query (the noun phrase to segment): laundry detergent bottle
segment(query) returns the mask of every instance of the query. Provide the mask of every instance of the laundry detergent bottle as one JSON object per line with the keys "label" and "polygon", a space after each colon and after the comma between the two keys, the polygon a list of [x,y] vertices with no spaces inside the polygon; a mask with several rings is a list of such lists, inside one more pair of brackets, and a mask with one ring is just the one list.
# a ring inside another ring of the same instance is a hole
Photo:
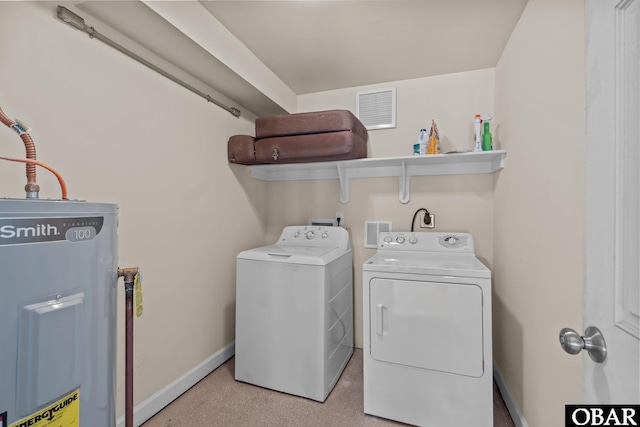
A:
{"label": "laundry detergent bottle", "polygon": [[427,132],[425,128],[424,128],[419,131],[421,132],[420,133],[418,139],[414,145],[413,148],[413,154],[416,155],[423,155],[427,154],[428,138]]}

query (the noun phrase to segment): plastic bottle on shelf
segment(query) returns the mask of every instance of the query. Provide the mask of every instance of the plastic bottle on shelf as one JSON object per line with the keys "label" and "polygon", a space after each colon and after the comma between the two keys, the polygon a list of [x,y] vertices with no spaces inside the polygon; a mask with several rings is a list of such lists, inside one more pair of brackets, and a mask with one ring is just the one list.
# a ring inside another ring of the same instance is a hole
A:
{"label": "plastic bottle on shelf", "polygon": [[482,137],[482,150],[485,151],[491,151],[492,149],[492,136],[490,132],[489,123],[489,121],[484,121],[484,127]]}
{"label": "plastic bottle on shelf", "polygon": [[476,114],[475,117],[474,125],[475,135],[475,146],[474,151],[482,151],[481,125],[482,121],[481,116],[480,114]]}
{"label": "plastic bottle on shelf", "polygon": [[420,131],[419,137],[413,147],[413,154],[416,155],[422,155],[427,154],[428,137],[426,129],[422,128]]}
{"label": "plastic bottle on shelf", "polygon": [[440,154],[440,141],[439,134],[435,120],[432,120],[432,124],[430,132],[428,141],[427,154]]}

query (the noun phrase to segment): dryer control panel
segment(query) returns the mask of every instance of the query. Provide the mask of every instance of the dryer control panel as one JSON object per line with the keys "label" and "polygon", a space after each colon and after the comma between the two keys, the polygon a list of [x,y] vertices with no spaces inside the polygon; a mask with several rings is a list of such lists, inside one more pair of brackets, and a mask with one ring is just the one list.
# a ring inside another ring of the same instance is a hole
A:
{"label": "dryer control panel", "polygon": [[379,250],[393,250],[408,251],[431,252],[444,252],[449,253],[453,252],[474,253],[474,247],[473,236],[469,233],[453,233],[431,232],[381,232],[379,238]]}

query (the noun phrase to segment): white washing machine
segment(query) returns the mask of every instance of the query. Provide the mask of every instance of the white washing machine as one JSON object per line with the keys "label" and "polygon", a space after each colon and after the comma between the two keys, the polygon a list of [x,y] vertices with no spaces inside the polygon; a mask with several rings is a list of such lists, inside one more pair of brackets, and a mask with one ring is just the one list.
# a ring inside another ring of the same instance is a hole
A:
{"label": "white washing machine", "polygon": [[323,402],[337,382],[353,352],[353,310],[352,251],[347,230],[337,227],[291,226],[285,227],[276,244],[241,252],[237,257],[237,291],[236,308],[235,379],[259,386]]}
{"label": "white washing machine", "polygon": [[493,382],[491,312],[491,272],[475,257],[473,235],[464,233],[415,233],[392,232],[380,234],[377,254],[363,264],[364,394],[364,413],[420,426],[441,427],[493,427]]}

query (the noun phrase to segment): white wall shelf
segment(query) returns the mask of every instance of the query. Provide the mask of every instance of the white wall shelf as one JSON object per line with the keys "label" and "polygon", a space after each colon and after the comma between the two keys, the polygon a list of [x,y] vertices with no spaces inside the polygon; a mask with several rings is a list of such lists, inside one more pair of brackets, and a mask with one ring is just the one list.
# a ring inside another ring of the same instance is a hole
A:
{"label": "white wall shelf", "polygon": [[410,199],[410,177],[419,176],[465,174],[478,174],[493,173],[504,168],[506,150],[494,150],[496,151],[459,153],[432,155],[383,158],[369,158],[330,162],[302,163],[257,165],[250,166],[252,178],[268,181],[311,180],[336,179],[340,180],[340,201],[346,204],[349,200],[349,182],[351,178],[388,177],[399,177],[399,201],[405,205]]}

